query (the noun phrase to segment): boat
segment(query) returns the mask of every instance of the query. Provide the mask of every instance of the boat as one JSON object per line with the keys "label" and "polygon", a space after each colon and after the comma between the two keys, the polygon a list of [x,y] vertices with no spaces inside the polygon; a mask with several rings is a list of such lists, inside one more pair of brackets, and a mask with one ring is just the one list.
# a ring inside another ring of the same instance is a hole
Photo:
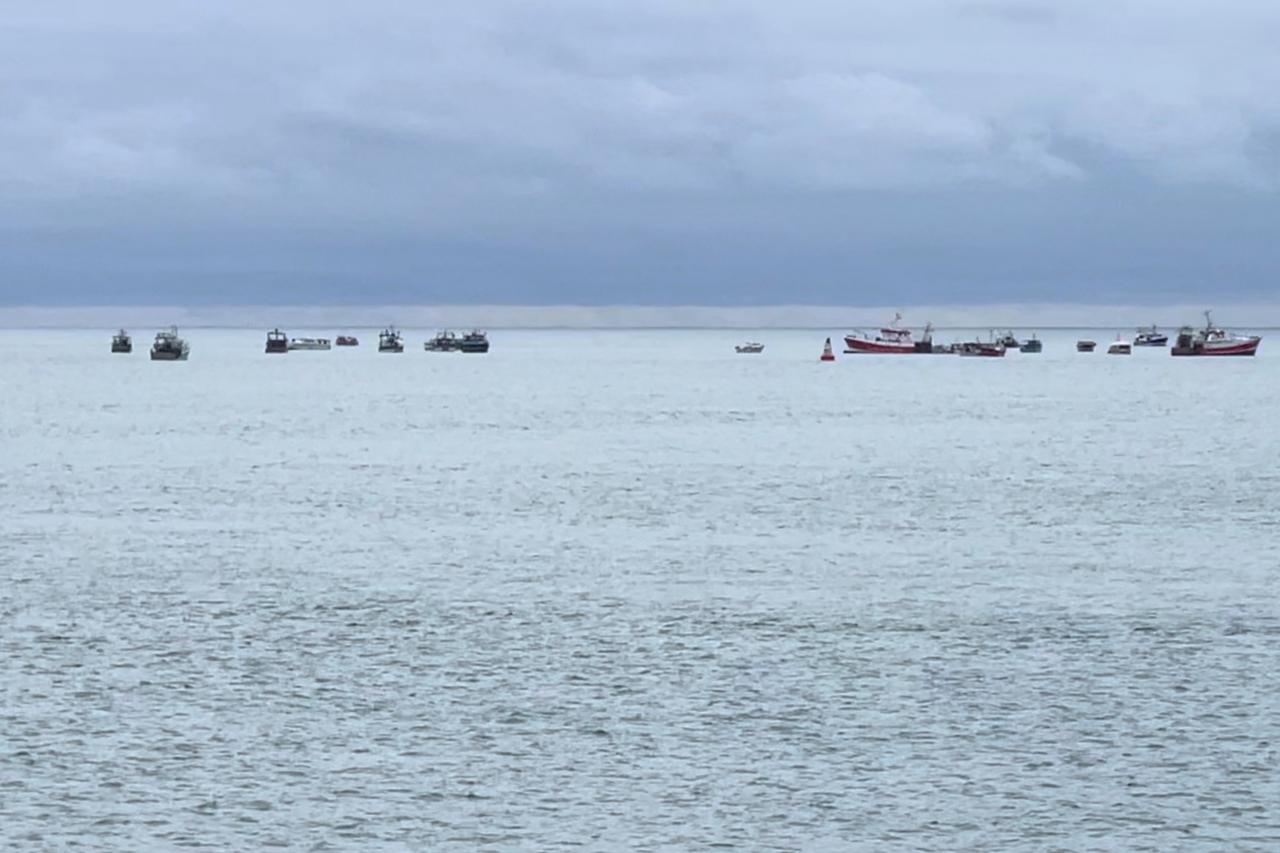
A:
{"label": "boat", "polygon": [[354,347],[359,345],[358,339],[353,336],[349,336],[339,335],[335,340],[335,345],[341,347]]}
{"label": "boat", "polygon": [[977,357],[1004,357],[1007,348],[1001,340],[987,342],[979,341],[962,342],[956,351],[960,356]]}
{"label": "boat", "polygon": [[277,328],[267,333],[265,353],[288,353],[289,347],[287,336]]}
{"label": "boat", "polygon": [[288,350],[313,351],[328,351],[331,347],[330,339],[316,338],[292,338],[288,344]]}
{"label": "boat", "polygon": [[1005,332],[998,340],[999,343],[1007,349],[1019,349],[1021,344],[1011,330]]}
{"label": "boat", "polygon": [[1168,345],[1168,336],[1160,332],[1157,327],[1153,324],[1150,328],[1137,330],[1136,335],[1132,342],[1132,346],[1163,347]]}
{"label": "boat", "polygon": [[385,352],[402,353],[404,348],[402,339],[400,333],[393,327],[388,327],[379,334],[378,352]]}
{"label": "boat", "polygon": [[1130,355],[1132,351],[1132,347],[1130,342],[1124,340],[1121,336],[1117,335],[1116,340],[1109,345],[1107,353],[1113,355]]}
{"label": "boat", "polygon": [[831,351],[831,338],[827,338],[827,342],[822,345],[822,355],[818,356],[818,361],[836,361],[836,354]]}
{"label": "boat", "polygon": [[445,330],[438,333],[431,339],[424,343],[424,350],[431,352],[451,352],[460,350],[460,341],[452,331]]}
{"label": "boat", "polygon": [[1077,340],[1076,347],[1077,352],[1090,353],[1094,351],[1096,347],[1096,342],[1091,340]]}
{"label": "boat", "polygon": [[1210,311],[1205,311],[1206,325],[1204,329],[1194,330],[1190,327],[1183,327],[1179,332],[1174,345],[1170,351],[1173,356],[1255,356],[1262,337],[1254,335],[1239,335],[1217,327],[1213,324]]}
{"label": "boat", "polygon": [[1019,348],[1020,352],[1027,353],[1042,353],[1042,342],[1033,334],[1030,338],[1022,343]]}
{"label": "boat", "polygon": [[489,352],[490,344],[484,331],[474,330],[463,335],[458,344],[458,348],[461,352],[468,353],[485,353]]}
{"label": "boat", "polygon": [[927,324],[919,341],[914,340],[912,332],[908,329],[899,325],[902,317],[898,312],[890,325],[880,329],[874,338],[866,334],[850,334],[845,336],[846,354],[866,353],[871,354],[916,354],[933,352],[932,336],[933,328],[931,324]]}
{"label": "boat", "polygon": [[132,339],[126,330],[121,329],[112,337],[111,350],[112,353],[132,353]]}
{"label": "boat", "polygon": [[173,325],[170,329],[157,332],[150,354],[151,360],[172,361],[183,361],[187,360],[190,348],[187,342],[178,336],[177,327]]}
{"label": "boat", "polygon": [[764,349],[764,344],[756,342],[747,342],[735,346],[735,352],[741,354],[755,354],[762,353]]}

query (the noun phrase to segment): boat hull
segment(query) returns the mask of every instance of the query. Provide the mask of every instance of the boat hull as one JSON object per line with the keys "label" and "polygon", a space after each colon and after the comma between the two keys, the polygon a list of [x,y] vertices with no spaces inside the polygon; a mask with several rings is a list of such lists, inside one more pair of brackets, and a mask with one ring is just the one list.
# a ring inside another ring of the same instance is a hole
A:
{"label": "boat hull", "polygon": [[971,344],[963,344],[958,354],[964,357],[1004,357],[1006,352],[1006,348],[999,345],[981,344]]}
{"label": "boat hull", "polygon": [[186,361],[189,354],[185,352],[158,351],[152,350],[150,354],[151,361]]}
{"label": "boat hull", "polygon": [[1172,347],[1170,351],[1172,356],[1196,357],[1203,356],[1254,356],[1260,344],[1261,338],[1252,338],[1221,345],[1214,345],[1194,344],[1188,347],[1176,346]]}
{"label": "boat hull", "polygon": [[929,344],[927,349],[921,349],[922,343],[900,343],[874,340],[852,336],[845,336],[846,354],[917,354],[923,352],[931,352],[932,348]]}
{"label": "boat hull", "polygon": [[127,354],[132,352],[132,345],[112,345],[111,352],[114,353],[123,353]]}

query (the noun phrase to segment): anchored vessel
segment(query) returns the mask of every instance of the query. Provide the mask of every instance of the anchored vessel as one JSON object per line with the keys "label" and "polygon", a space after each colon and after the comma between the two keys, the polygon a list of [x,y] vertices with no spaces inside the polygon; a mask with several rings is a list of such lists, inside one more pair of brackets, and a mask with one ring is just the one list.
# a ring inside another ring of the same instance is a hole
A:
{"label": "anchored vessel", "polygon": [[111,353],[132,353],[132,339],[125,329],[121,329],[112,338]]}
{"label": "anchored vessel", "polygon": [[735,352],[742,354],[757,354],[763,352],[764,348],[764,344],[756,342],[746,342],[735,346]]}
{"label": "anchored vessel", "polygon": [[265,353],[286,353],[289,349],[287,336],[277,328],[267,333]]}
{"label": "anchored vessel", "polygon": [[353,336],[338,335],[335,341],[335,345],[341,347],[351,347],[358,346],[358,339]]}
{"label": "anchored vessel", "polygon": [[1109,345],[1107,352],[1114,355],[1131,355],[1131,344],[1118,334],[1116,340]]}
{"label": "anchored vessel", "polygon": [[289,341],[288,346],[288,350],[319,351],[326,351],[330,349],[330,343],[329,339],[317,338],[294,338]]}
{"label": "anchored vessel", "polygon": [[435,336],[424,343],[424,350],[431,352],[448,352],[460,350],[460,341],[452,331],[444,330],[437,333]]}
{"label": "anchored vessel", "polygon": [[1241,336],[1214,326],[1210,311],[1205,311],[1206,327],[1201,330],[1194,330],[1190,327],[1183,327],[1179,332],[1175,344],[1171,349],[1171,355],[1178,356],[1254,356],[1261,341],[1261,336]]}
{"label": "anchored vessel", "polygon": [[898,354],[917,354],[933,352],[932,336],[933,328],[931,324],[926,324],[920,341],[915,341],[910,330],[899,325],[902,318],[899,312],[888,327],[881,328],[874,338],[866,334],[850,334],[845,337],[846,353]]}
{"label": "anchored vessel", "polygon": [[378,352],[384,352],[402,353],[404,348],[402,339],[400,333],[393,327],[389,327],[381,332],[379,336]]}
{"label": "anchored vessel", "polygon": [[1019,348],[1022,353],[1038,353],[1042,352],[1042,342],[1033,334],[1030,338],[1022,343]]}
{"label": "anchored vessel", "polygon": [[151,360],[172,361],[183,361],[187,360],[190,348],[187,342],[178,336],[177,327],[173,325],[170,329],[157,332],[150,354]]}
{"label": "anchored vessel", "polygon": [[998,340],[999,343],[1007,349],[1019,349],[1021,344],[1011,330],[1004,333]]}
{"label": "anchored vessel", "polygon": [[961,342],[958,351],[959,355],[973,357],[1004,357],[1007,348],[1001,341],[985,342],[981,341]]}
{"label": "anchored vessel", "polygon": [[1091,340],[1078,340],[1076,344],[1077,352],[1093,352],[1096,347],[1096,342]]}
{"label": "anchored vessel", "polygon": [[1150,327],[1145,329],[1139,329],[1132,343],[1133,346],[1163,347],[1168,345],[1168,336],[1160,332],[1154,324]]}
{"label": "anchored vessel", "polygon": [[490,345],[485,333],[478,330],[473,330],[462,337],[459,343],[459,348],[461,352],[468,353],[488,353]]}

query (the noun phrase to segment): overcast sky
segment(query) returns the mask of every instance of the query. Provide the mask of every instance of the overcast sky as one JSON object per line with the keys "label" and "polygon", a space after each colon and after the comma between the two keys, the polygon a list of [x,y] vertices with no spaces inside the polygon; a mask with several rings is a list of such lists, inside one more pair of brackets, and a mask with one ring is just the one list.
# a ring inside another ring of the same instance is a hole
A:
{"label": "overcast sky", "polygon": [[282,2],[236,0],[0,0],[0,304],[477,303],[900,305],[999,302],[1219,303],[1270,300],[1280,266],[1280,2],[1184,0],[770,0],[657,0],[389,0]]}

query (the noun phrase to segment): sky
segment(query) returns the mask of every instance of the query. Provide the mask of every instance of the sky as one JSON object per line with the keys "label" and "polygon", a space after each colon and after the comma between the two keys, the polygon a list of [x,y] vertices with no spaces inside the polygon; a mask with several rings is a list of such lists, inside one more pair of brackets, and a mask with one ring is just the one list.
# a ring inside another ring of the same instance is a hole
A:
{"label": "sky", "polygon": [[760,305],[1273,304],[1280,258],[1280,5],[1269,0],[1055,0],[650,0],[431,0],[252,2],[245,0],[0,0],[0,307],[126,305]]}

